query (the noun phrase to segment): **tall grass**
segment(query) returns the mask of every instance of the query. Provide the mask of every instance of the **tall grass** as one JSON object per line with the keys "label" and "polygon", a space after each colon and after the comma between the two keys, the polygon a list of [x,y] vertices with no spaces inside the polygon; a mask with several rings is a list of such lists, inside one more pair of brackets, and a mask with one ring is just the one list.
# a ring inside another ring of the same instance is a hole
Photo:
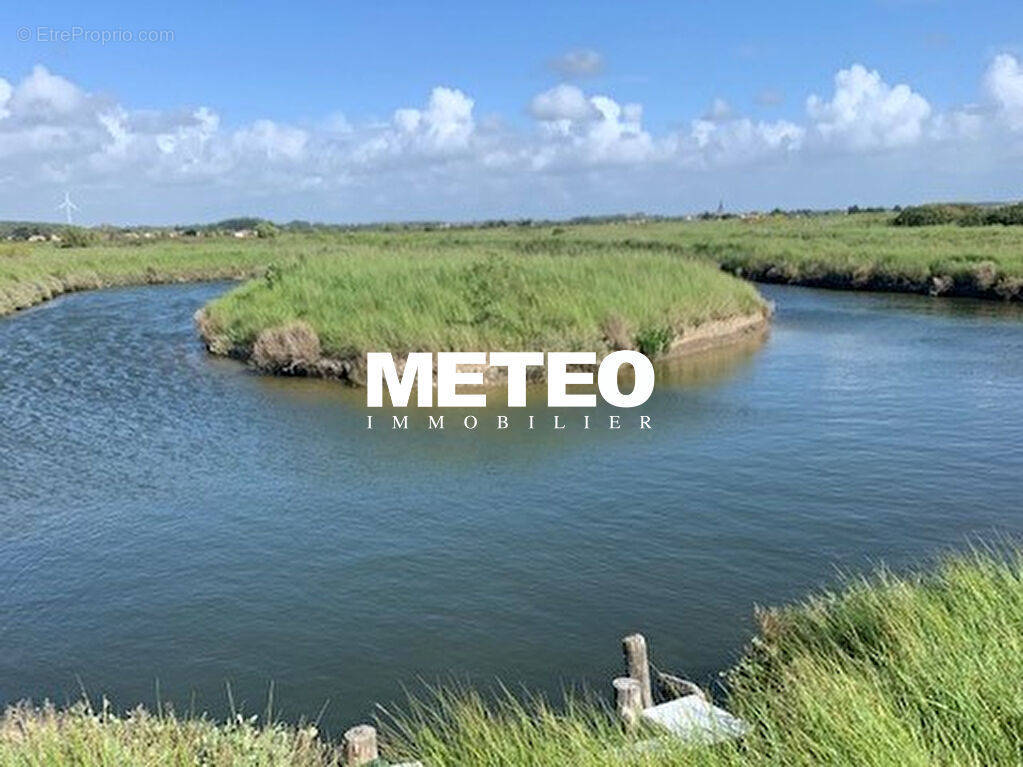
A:
{"label": "tall grass", "polygon": [[521,253],[500,245],[445,247],[414,241],[401,247],[349,246],[326,258],[302,258],[275,268],[263,279],[250,281],[210,304],[206,310],[205,332],[230,347],[250,349],[264,330],[303,322],[313,328],[325,356],[352,357],[374,349],[401,352],[420,350],[600,350],[614,343],[609,326],[631,346],[647,336],[665,334],[670,338],[706,321],[759,312],[764,306],[754,289],[709,265],[668,252],[601,251],[595,254]]}
{"label": "tall grass", "polygon": [[[1018,765],[1023,759],[1023,552],[975,552],[942,560],[930,571],[901,576],[884,569],[799,604],[760,613],[760,631],[743,659],[728,675],[728,707],[749,722],[753,730],[741,741],[713,746],[688,746],[649,730],[626,736],[603,704],[582,697],[555,708],[542,699],[505,694],[494,700],[469,689],[455,688],[413,701],[403,711],[383,716],[385,755],[392,762],[415,757],[431,767],[576,765],[582,767],[620,765],[850,765]],[[137,712],[124,720],[77,707],[66,713],[12,708],[0,723],[0,765],[152,763],[157,764],[332,764],[337,752],[299,730],[278,725],[260,728],[244,720],[221,726]]]}
{"label": "tall grass", "polygon": [[279,249],[275,241],[255,240],[242,242],[223,238],[195,242],[163,241],[138,245],[107,245],[84,248],[60,248],[54,244],[0,243],[0,316],[41,302],[68,292],[126,285],[236,278],[254,275],[277,257]]}
{"label": "tall grass", "polygon": [[8,708],[0,720],[0,765],[7,767],[124,767],[138,765],[181,767],[235,767],[241,765],[258,765],[262,767],[326,767],[341,764],[339,749],[316,738],[316,728],[293,727],[281,724],[257,724],[256,720],[237,717],[229,723],[218,724],[204,718],[180,718],[170,712],[150,713],[140,708],[120,717],[106,709],[94,710],[85,702],[63,710],[47,706],[36,708],[23,704]]}

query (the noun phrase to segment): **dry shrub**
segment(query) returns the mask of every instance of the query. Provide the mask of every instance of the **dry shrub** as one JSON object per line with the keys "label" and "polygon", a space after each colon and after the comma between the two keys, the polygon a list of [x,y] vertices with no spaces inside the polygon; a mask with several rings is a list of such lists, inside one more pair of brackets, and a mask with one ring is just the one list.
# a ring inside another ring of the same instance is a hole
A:
{"label": "dry shrub", "polygon": [[261,369],[279,373],[298,374],[306,373],[319,361],[321,353],[320,341],[315,331],[307,322],[295,321],[285,325],[272,328],[260,332],[253,347],[251,358],[254,364]]}
{"label": "dry shrub", "polygon": [[618,314],[612,314],[605,319],[601,328],[606,342],[611,349],[616,350],[630,349],[632,346],[631,334],[625,320]]}
{"label": "dry shrub", "polygon": [[1023,296],[1023,278],[1019,277],[1013,277],[1003,276],[995,287],[995,292],[1002,298],[1006,300],[1020,300]]}
{"label": "dry shrub", "polygon": [[989,261],[985,261],[974,265],[972,272],[972,276],[975,287],[980,290],[984,291],[988,291],[996,284],[998,277],[997,265]]}

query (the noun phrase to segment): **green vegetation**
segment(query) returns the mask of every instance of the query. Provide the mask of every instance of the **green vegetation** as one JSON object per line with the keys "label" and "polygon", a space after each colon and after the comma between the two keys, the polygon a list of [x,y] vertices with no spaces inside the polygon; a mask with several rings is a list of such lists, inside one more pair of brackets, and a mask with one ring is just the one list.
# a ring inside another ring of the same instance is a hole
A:
{"label": "green vegetation", "polygon": [[293,727],[274,723],[259,725],[255,718],[236,717],[231,723],[218,724],[204,718],[179,718],[169,711],[152,714],[140,708],[120,717],[107,709],[95,710],[85,702],[64,710],[57,710],[52,707],[34,708],[24,704],[8,708],[0,721],[0,764],[4,767],[55,767],[65,765],[79,767],[119,767],[123,765],[158,765],[162,767],[232,767],[236,765],[250,765],[264,767],[322,767],[341,764],[338,750],[318,739],[314,727]]}
{"label": "green vegetation", "polygon": [[977,226],[994,225],[1011,226],[1023,224],[1023,203],[998,206],[983,206],[971,204],[933,204],[909,207],[901,211],[891,222],[897,226],[928,226],[946,224],[957,224],[963,226]]}
{"label": "green vegetation", "polygon": [[269,268],[264,279],[250,281],[207,306],[202,331],[213,348],[249,357],[257,347],[274,369],[272,348],[280,345],[282,366],[315,358],[317,352],[330,359],[355,359],[374,349],[401,353],[419,350],[600,350],[625,345],[659,353],[686,330],[712,320],[761,312],[765,308],[754,289],[707,264],[661,249],[558,253],[541,246],[527,252],[511,243],[447,244],[420,236],[369,244],[357,243],[341,247],[328,257],[299,259]]}
{"label": "green vegetation", "polygon": [[97,238],[94,232],[90,229],[72,226],[68,226],[58,235],[60,238],[59,242],[60,246],[65,248],[80,247],[87,247],[95,243]]}
{"label": "green vegetation", "polygon": [[[326,230],[298,221],[279,229],[256,218],[220,222],[236,235],[201,233],[147,237],[136,230],[112,241],[100,233],[88,248],[60,248],[61,242],[0,242],[0,315],[68,291],[118,285],[264,275],[211,306],[205,329],[218,349],[251,354],[260,332],[299,323],[306,342],[315,336],[322,354],[343,356],[381,343],[390,349],[475,347],[480,344],[534,349],[556,344],[572,347],[664,349],[667,335],[707,320],[756,310],[754,290],[713,272],[716,267],[755,280],[847,289],[867,289],[1018,300],[1023,298],[1023,227],[892,226],[893,214],[860,211],[853,215],[776,215],[696,221],[624,219],[606,223],[549,226],[527,225]],[[990,214],[1013,216],[1018,207],[990,208]]]}
{"label": "green vegetation", "polygon": [[668,246],[681,253],[708,258],[729,272],[758,281],[843,289],[888,291],[1005,300],[1023,300],[1023,227],[964,227],[956,225],[917,227],[890,226],[891,214],[859,214],[804,217],[784,216],[690,222],[661,222],[629,225],[582,227],[571,230],[573,246],[631,248]]}
{"label": "green vegetation", "polygon": [[93,244],[87,248],[61,248],[62,243],[28,243],[16,242],[0,243],[0,316],[44,301],[66,292],[122,285],[235,278],[257,274],[275,257],[274,240],[256,240],[238,241],[231,238],[219,238],[195,242],[164,240],[151,243]]}
{"label": "green vegetation", "polygon": [[[657,748],[636,748],[636,742],[658,737],[652,730],[625,736],[602,704],[576,699],[562,706],[505,694],[496,701],[461,688],[418,701],[383,722],[383,743],[388,761],[416,758],[433,767],[476,765],[651,765],[846,765],[1019,764],[1023,740],[1023,552],[977,553],[945,559],[928,573],[899,576],[884,570],[798,605],[762,612],[761,628],[742,661],[728,675],[729,707],[753,726],[741,741],[713,746],[688,746],[661,739]],[[75,764],[85,767],[104,764],[334,764],[338,752],[314,738],[310,730],[238,720],[226,726],[137,712],[125,720],[78,707],[64,714],[21,707],[10,710],[0,722],[0,765]]]}

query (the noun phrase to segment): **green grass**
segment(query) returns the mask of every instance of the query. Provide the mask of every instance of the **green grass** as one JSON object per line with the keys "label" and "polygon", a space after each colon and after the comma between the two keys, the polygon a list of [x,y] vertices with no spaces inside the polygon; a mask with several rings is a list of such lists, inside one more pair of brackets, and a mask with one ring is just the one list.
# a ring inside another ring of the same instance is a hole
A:
{"label": "green grass", "polygon": [[[578,698],[560,706],[507,693],[495,700],[468,689],[454,688],[411,703],[403,712],[382,718],[382,739],[388,761],[416,758],[433,767],[477,765],[533,766],[674,765],[1018,765],[1023,757],[1023,552],[975,553],[945,559],[928,572],[899,576],[883,570],[800,604],[761,613],[761,630],[743,659],[727,676],[731,689],[728,707],[752,724],[751,733],[736,744],[692,747],[662,739],[657,749],[635,750],[635,742],[657,736],[652,731],[625,736],[604,705]],[[211,764],[333,764],[338,752],[299,728],[237,720],[227,725],[137,712],[124,719],[78,707],[63,713],[19,707],[0,720],[0,765]]]}
{"label": "green grass", "polygon": [[134,246],[125,244],[96,246],[83,248],[61,248],[49,243],[0,243],[0,316],[41,302],[67,292],[125,285],[237,278],[256,274],[278,255],[276,242],[259,240],[237,241],[226,237],[191,243],[166,240]]}
{"label": "green grass", "polygon": [[317,739],[315,727],[293,727],[280,724],[257,724],[256,720],[237,717],[232,722],[219,724],[203,718],[179,718],[171,712],[150,713],[140,708],[120,717],[106,709],[95,710],[83,702],[62,711],[49,706],[37,708],[22,704],[7,709],[0,721],[0,765],[7,767],[114,767],[151,765],[155,767],[231,767],[243,765],[266,767],[322,767],[341,764],[338,749]]}
{"label": "green grass", "polygon": [[209,306],[202,328],[213,350],[252,356],[261,333],[271,331],[260,348],[269,369],[284,369],[278,359],[358,358],[367,350],[411,351],[640,348],[660,352],[685,330],[711,320],[755,312],[763,305],[753,287],[719,273],[720,269],[753,279],[851,289],[868,289],[1015,299],[1023,298],[1023,227],[891,226],[891,213],[826,216],[632,223],[544,227],[290,233],[267,239],[238,240],[228,237],[108,243],[81,248],[59,248],[49,243],[0,243],[0,315],[69,291],[118,285],[257,276]]}
{"label": "green grass", "polygon": [[317,335],[324,355],[337,358],[360,357],[365,351],[526,350],[598,350],[610,348],[617,335],[619,344],[633,346],[649,337],[672,337],[707,321],[757,312],[764,306],[753,287],[727,276],[711,265],[661,250],[637,251],[622,249],[593,253],[519,252],[501,243],[452,247],[417,240],[393,245],[348,245],[326,258],[305,258],[279,267],[262,279],[249,282],[208,305],[205,331],[232,347],[251,348],[262,330],[306,322]]}
{"label": "green grass", "polygon": [[[759,765],[1018,765],[1023,757],[1023,555],[1017,551],[1006,558],[984,553],[947,559],[929,573],[900,577],[885,571],[848,584],[843,590],[814,597],[803,604],[761,614],[761,631],[743,661],[730,673],[731,696],[728,707],[752,724],[752,733],[737,744],[649,755],[636,760],[640,764]],[[432,765],[481,764],[536,765],[542,764],[617,765],[612,753],[623,745],[622,736],[590,709],[557,713],[543,706],[509,703],[487,706],[476,697],[463,695],[441,700],[439,717],[431,710],[399,728],[400,752],[419,754]],[[542,756],[527,756],[532,747]]]}

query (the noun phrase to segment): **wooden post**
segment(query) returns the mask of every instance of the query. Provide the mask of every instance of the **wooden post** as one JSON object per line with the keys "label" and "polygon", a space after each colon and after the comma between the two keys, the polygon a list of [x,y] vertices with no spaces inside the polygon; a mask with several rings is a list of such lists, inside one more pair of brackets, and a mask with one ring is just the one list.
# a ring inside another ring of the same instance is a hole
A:
{"label": "wooden post", "polygon": [[379,758],[376,729],[368,725],[358,725],[344,732],[343,741],[344,763],[349,767],[355,767],[368,764]]}
{"label": "wooden post", "polygon": [[627,674],[639,683],[643,708],[647,708],[653,705],[652,691],[646,641],[643,635],[638,633],[624,637],[622,641],[626,664]]}
{"label": "wooden post", "polygon": [[613,685],[616,697],[616,713],[627,731],[633,730],[638,723],[643,709],[639,682],[631,677],[618,677],[613,680]]}

